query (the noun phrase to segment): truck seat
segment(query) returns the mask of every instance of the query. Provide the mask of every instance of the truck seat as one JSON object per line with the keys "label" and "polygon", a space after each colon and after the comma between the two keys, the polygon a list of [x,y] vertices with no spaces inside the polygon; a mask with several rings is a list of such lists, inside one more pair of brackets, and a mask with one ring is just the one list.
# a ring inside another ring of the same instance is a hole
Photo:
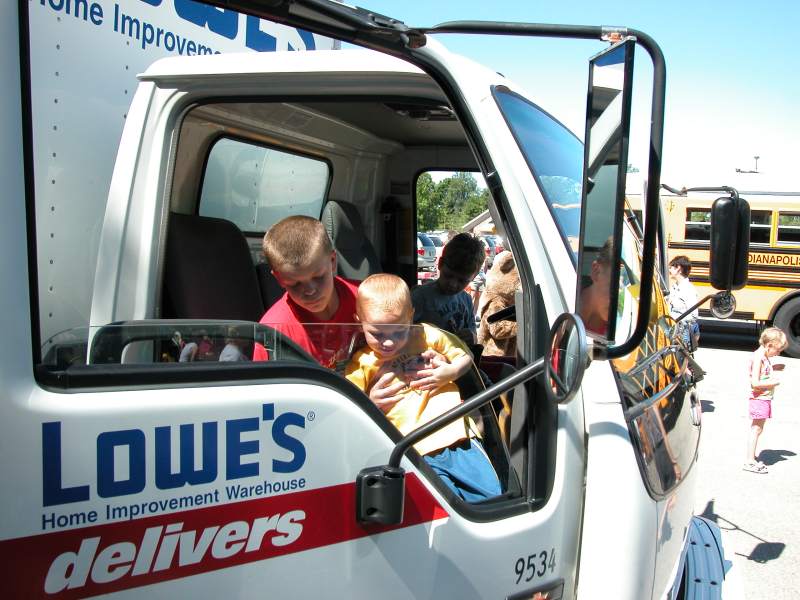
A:
{"label": "truck seat", "polygon": [[271,307],[284,293],[284,289],[280,286],[272,272],[270,266],[263,262],[256,265],[256,272],[260,288],[263,303],[265,311]]}
{"label": "truck seat", "polygon": [[350,279],[362,280],[371,274],[382,272],[380,261],[372,244],[365,234],[365,230],[357,208],[351,203],[333,200],[328,200],[322,212],[321,220],[325,227],[338,255],[338,272],[340,276]]}
{"label": "truck seat", "polygon": [[264,306],[256,273],[245,237],[235,224],[223,219],[171,213],[169,217],[165,262],[163,314],[165,318],[242,320],[258,322],[264,312]]}

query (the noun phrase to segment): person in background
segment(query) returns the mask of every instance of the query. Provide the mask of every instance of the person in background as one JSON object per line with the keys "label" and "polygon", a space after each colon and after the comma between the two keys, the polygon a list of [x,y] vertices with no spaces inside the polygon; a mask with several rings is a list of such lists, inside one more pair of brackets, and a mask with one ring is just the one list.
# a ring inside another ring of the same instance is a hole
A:
{"label": "person in background", "polygon": [[161,355],[161,362],[177,362],[179,358],[181,351],[185,344],[182,338],[182,334],[178,331],[175,331],[170,339],[164,346]]}
{"label": "person in background", "polygon": [[476,275],[470,283],[466,291],[472,300],[473,308],[476,314],[476,320],[478,320],[480,308],[484,291],[486,290],[486,285],[487,275],[485,269],[486,263],[484,262]]}
{"label": "person in background", "polygon": [[473,307],[476,317],[479,322],[479,312],[482,300],[482,295],[486,288],[486,281],[487,273],[491,266],[489,259],[489,249],[488,242],[474,229],[472,235],[481,241],[484,251],[484,259],[478,272],[468,286],[467,291],[473,302]]}
{"label": "person in background", "polygon": [[226,331],[225,345],[220,353],[219,358],[219,362],[232,362],[245,361],[249,360],[242,350],[242,341],[238,336],[235,328],[231,327]]}
{"label": "person in background", "polygon": [[[413,310],[409,288],[401,278],[390,274],[376,274],[365,279],[357,291],[357,317],[362,326],[367,346],[354,355],[345,371],[346,378],[367,394],[375,404],[401,433],[407,434],[460,404],[462,400],[455,380],[469,370],[472,364],[472,357],[457,337],[428,325],[411,326]],[[417,442],[414,447],[454,493],[465,500],[472,502],[494,497],[501,493],[499,479],[477,437],[476,429],[467,417],[446,426]]]}
{"label": "person in background", "polygon": [[480,310],[480,327],[478,331],[478,342],[484,346],[483,355],[490,356],[514,356],[516,352],[517,321],[505,320],[489,323],[486,317],[515,304],[515,293],[520,285],[519,274],[512,253],[507,250],[496,256],[492,267],[487,274],[486,289],[483,303]]}
{"label": "person in background", "polygon": [[[312,217],[296,215],[288,217],[275,224],[266,232],[263,243],[263,250],[275,278],[286,293],[267,310],[259,322],[276,329],[291,339],[324,366],[334,369],[342,353],[348,350],[353,327],[323,327],[330,324],[350,324],[354,322],[357,283],[337,276],[337,255],[322,223]],[[253,355],[253,361],[267,360],[267,350],[257,343]]]}
{"label": "person in background", "polygon": [[[680,316],[696,304],[698,300],[696,290],[688,278],[691,270],[691,262],[687,256],[682,255],[674,257],[670,262],[668,270],[671,283],[668,299],[670,310],[670,316],[677,320]],[[699,337],[699,326],[697,322],[699,312],[697,308],[678,323],[678,332],[686,347],[693,350],[697,347],[697,341]]]}
{"label": "person in background", "polygon": [[198,350],[198,344],[193,341],[183,341],[183,343],[179,357],[179,362],[193,362],[197,356]]}
{"label": "person in background", "polygon": [[197,343],[197,351],[193,360],[203,361],[216,360],[217,358],[214,349],[214,345],[207,331],[203,330],[200,330],[199,334],[199,340]]}
{"label": "person in background", "polygon": [[607,334],[610,303],[610,285],[612,265],[613,238],[609,238],[600,249],[596,257],[591,264],[590,272],[587,284],[581,289],[578,301],[578,311],[587,331],[604,336]]}
{"label": "person in background", "polygon": [[439,263],[439,277],[432,282],[416,287],[412,293],[415,323],[425,322],[455,334],[470,345],[475,343],[477,332],[473,303],[472,299],[465,289],[478,273],[485,258],[484,248],[480,239],[468,233],[460,233],[447,243]]}
{"label": "person in background", "polygon": [[752,355],[750,363],[750,377],[749,416],[752,420],[748,440],[745,461],[743,469],[750,472],[765,474],[768,470],[765,464],[757,460],[756,450],[758,441],[763,430],[766,419],[771,418],[771,406],[775,387],[780,383],[773,374],[773,370],[779,370],[770,359],[780,354],[788,345],[786,336],[781,329],[774,327],[769,327],[762,332],[759,341],[759,346]]}

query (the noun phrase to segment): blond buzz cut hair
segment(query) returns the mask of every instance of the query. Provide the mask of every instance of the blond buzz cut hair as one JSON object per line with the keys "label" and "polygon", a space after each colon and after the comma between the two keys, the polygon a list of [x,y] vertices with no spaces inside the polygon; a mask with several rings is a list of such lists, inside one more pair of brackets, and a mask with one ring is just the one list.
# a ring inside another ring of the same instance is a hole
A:
{"label": "blond buzz cut hair", "polygon": [[271,268],[278,271],[285,267],[302,268],[309,266],[319,257],[333,253],[333,246],[323,224],[318,220],[308,216],[296,215],[285,218],[271,226],[265,234],[262,246],[264,254]]}
{"label": "blond buzz cut hair", "polygon": [[361,282],[358,288],[356,304],[356,311],[359,318],[362,322],[370,322],[370,316],[376,313],[393,315],[409,324],[413,316],[413,310],[410,291],[408,286],[402,278],[392,274],[381,273],[372,275]]}

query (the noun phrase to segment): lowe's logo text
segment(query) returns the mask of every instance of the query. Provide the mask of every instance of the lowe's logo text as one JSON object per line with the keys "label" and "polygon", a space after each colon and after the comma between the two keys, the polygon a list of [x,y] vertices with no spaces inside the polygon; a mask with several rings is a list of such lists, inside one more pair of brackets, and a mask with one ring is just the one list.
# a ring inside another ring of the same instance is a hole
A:
{"label": "lowe's logo text", "polygon": [[[103,499],[139,493],[144,490],[150,476],[158,489],[167,490],[189,485],[207,484],[216,480],[222,468],[226,480],[260,476],[261,454],[270,439],[278,448],[277,454],[263,464],[270,464],[272,473],[294,473],[305,464],[306,450],[301,440],[294,436],[290,428],[305,428],[305,416],[295,412],[285,412],[276,416],[274,404],[263,404],[261,416],[209,422],[159,426],[145,432],[141,428],[102,432],[96,437],[96,494]],[[66,486],[62,480],[62,422],[42,423],[42,445],[43,507],[90,500],[90,483]],[[195,427],[200,427],[201,448],[199,466],[195,458]],[[179,459],[172,460],[173,436],[177,436]],[[154,473],[147,474],[148,452],[153,454]],[[67,452],[68,458],[84,464],[88,458]],[[123,459],[127,457],[127,469],[118,468]],[[224,437],[224,445],[217,444],[221,433]],[[220,461],[220,447],[224,454]]]}
{"label": "lowe's logo text", "polygon": [[[225,39],[243,41],[245,47],[257,51],[274,51],[279,49],[298,50],[316,50],[316,42],[312,33],[304,30],[287,27],[281,31],[282,39],[275,37],[278,33],[273,23],[246,14],[244,27],[239,26],[241,14],[231,9],[223,9],[189,0],[142,0],[138,3],[113,2],[113,10],[108,9],[110,3],[99,0],[38,0],[39,5],[59,14],[71,15],[76,22],[83,22],[98,27],[110,25],[113,30],[139,42],[142,50],[154,47],[189,55],[219,53],[203,41],[188,40],[173,29],[184,24],[190,24]],[[156,21],[150,22],[142,15],[147,15]],[[147,5],[151,10],[142,11],[143,5]]]}

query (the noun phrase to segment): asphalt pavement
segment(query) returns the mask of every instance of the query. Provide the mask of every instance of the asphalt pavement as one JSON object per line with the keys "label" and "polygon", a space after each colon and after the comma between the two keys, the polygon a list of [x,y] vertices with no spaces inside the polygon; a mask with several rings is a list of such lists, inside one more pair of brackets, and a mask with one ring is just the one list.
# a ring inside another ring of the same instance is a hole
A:
{"label": "asphalt pavement", "polygon": [[698,386],[703,412],[695,512],[716,522],[722,530],[726,558],[732,561],[735,574],[731,579],[742,586],[742,597],[747,599],[794,600],[800,597],[800,434],[800,359],[778,358],[785,366],[773,403],[773,415],[766,423],[757,448],[758,458],[769,467],[769,473],[759,474],[742,470],[750,424],[747,412],[749,351],[701,347],[694,356],[707,373]]}

